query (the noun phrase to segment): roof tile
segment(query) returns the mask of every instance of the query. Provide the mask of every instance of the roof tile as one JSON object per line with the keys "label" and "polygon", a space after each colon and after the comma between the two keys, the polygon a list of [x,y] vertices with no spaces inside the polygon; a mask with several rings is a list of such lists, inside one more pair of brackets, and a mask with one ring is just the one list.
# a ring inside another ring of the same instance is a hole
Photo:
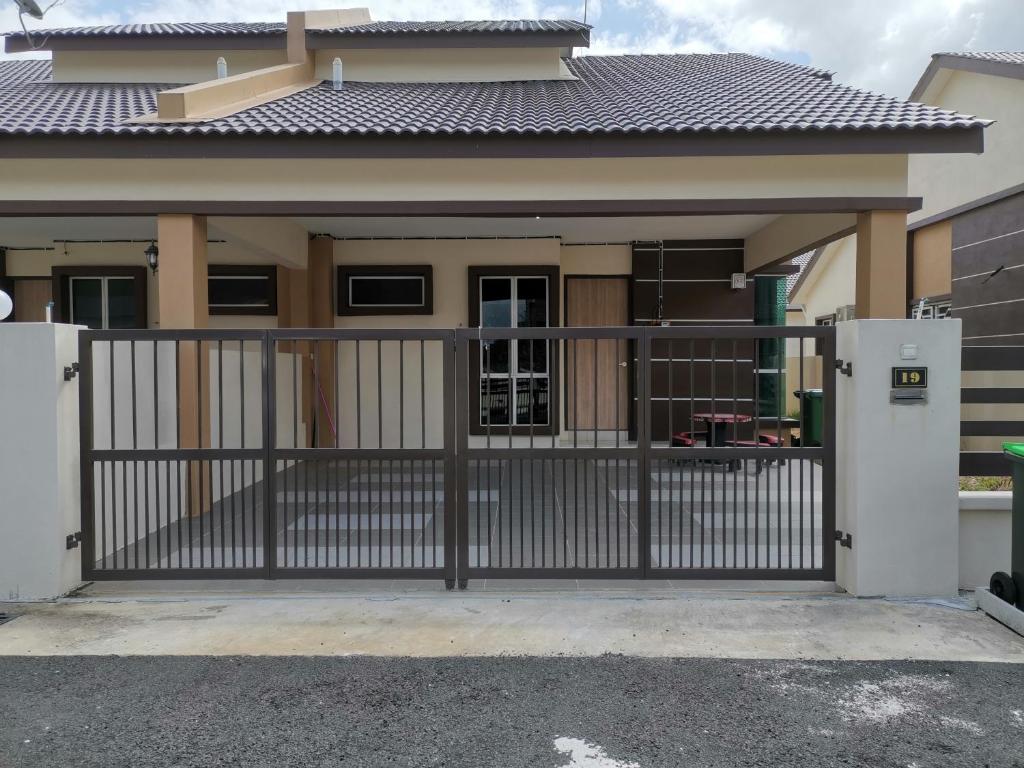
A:
{"label": "roof tile", "polygon": [[348,82],[338,91],[326,83],[223,118],[192,124],[125,124],[128,119],[156,111],[156,94],[176,84],[75,84],[40,82],[41,65],[36,62],[10,62],[0,73],[0,135],[66,134],[71,135],[143,134],[154,135],[434,135],[677,134],[694,133],[975,128],[989,122],[932,106],[907,102],[833,83],[824,71],[744,54],[680,54],[582,57],[564,61],[577,80],[468,83],[388,83]]}
{"label": "roof tile", "polygon": [[946,52],[934,54],[937,56],[947,56],[988,61],[1011,64],[1017,64],[1024,65],[1024,52],[1020,51],[983,52],[969,51],[959,51],[957,52]]}

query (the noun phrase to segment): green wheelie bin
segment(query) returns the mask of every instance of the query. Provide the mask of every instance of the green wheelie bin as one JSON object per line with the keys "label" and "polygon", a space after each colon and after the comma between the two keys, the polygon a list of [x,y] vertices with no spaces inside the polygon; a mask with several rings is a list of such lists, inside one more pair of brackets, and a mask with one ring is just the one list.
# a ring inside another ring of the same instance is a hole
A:
{"label": "green wheelie bin", "polygon": [[990,591],[998,597],[1024,610],[1024,443],[1003,443],[1004,456],[1012,463],[1013,490],[1011,523],[1012,527],[1011,540],[1011,573],[999,572],[993,574],[990,583]]}
{"label": "green wheelie bin", "polygon": [[795,390],[794,395],[800,402],[803,418],[802,430],[800,437],[800,445],[804,447],[821,447],[823,436],[823,389],[818,389]]}

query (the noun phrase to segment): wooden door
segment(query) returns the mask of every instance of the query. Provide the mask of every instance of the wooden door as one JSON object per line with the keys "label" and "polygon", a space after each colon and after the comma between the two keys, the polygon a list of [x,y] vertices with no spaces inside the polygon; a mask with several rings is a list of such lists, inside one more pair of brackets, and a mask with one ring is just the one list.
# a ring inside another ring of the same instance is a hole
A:
{"label": "wooden door", "polygon": [[52,298],[52,282],[50,278],[43,278],[39,279],[19,279],[14,282],[14,320],[20,322],[46,322],[46,305]]}
{"label": "wooden door", "polygon": [[[602,430],[626,430],[629,425],[629,374],[630,342],[624,339],[581,340],[566,342],[567,429],[595,429]],[[584,327],[629,326],[629,279],[625,277],[596,277],[566,276],[566,326]]]}

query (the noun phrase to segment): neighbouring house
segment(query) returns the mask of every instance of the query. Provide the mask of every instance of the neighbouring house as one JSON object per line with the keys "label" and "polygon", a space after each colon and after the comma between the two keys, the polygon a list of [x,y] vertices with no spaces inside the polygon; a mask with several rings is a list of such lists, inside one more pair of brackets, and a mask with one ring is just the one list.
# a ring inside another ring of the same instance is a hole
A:
{"label": "neighbouring house", "polygon": [[[815,374],[784,365],[787,286],[793,257],[857,231],[856,270],[846,280],[859,318],[903,318],[908,307],[907,215],[935,207],[907,184],[920,157],[965,165],[983,150],[988,110],[913,103],[846,87],[822,69],[740,54],[586,56],[591,27],[575,21],[374,22],[365,9],[289,13],[283,23],[171,23],[43,30],[6,35],[7,51],[43,50],[49,59],[0,62],[0,280],[14,296],[14,321],[54,320],[125,332],[86,371],[93,391],[85,472],[97,521],[88,533],[99,570],[140,568],[138,541],[164,528],[158,491],[156,521],[131,540],[125,484],[129,449],[176,450],[177,461],[204,462],[231,441],[230,462],[242,462],[242,539],[259,526],[243,493],[258,480],[260,424],[291,439],[277,467],[308,493],[312,480],[294,478],[300,455],[326,462],[324,451],[419,447],[428,453],[386,458],[426,464],[434,437],[506,435],[510,454],[494,460],[524,463],[512,440],[548,436],[551,445],[649,442],[723,448],[715,417],[728,409],[737,465],[766,468],[743,452],[762,444],[784,447],[785,394],[801,380],[821,384],[822,350],[816,348]],[[217,481],[190,467],[173,489],[203,517],[212,499],[230,498],[222,468]],[[810,503],[831,493],[827,447],[806,442]],[[478,329],[478,342],[450,368],[444,330]],[[465,425],[431,404],[450,383],[471,413]],[[832,543],[819,505],[807,540],[820,559]],[[272,413],[247,388],[291,388]],[[665,334],[639,352],[637,328],[684,329],[693,336]],[[261,329],[283,330],[269,365],[257,349]],[[380,482],[385,470],[345,453],[365,482]],[[466,492],[476,505],[511,495],[478,485]],[[136,456],[169,472],[171,454]],[[314,330],[335,333],[309,348],[301,336]],[[655,492],[635,489],[615,502],[633,504]],[[709,430],[699,436],[689,424],[707,410]],[[419,480],[405,501],[419,504],[427,492]],[[612,554],[604,527],[606,541],[594,545],[606,567]],[[624,518],[615,538],[635,536],[635,524]],[[789,567],[795,567],[796,527],[789,533]],[[479,566],[501,550],[472,550]],[[491,574],[527,563],[521,552]],[[680,550],[673,544],[662,555],[679,567]],[[279,499],[293,505],[299,491],[285,487]],[[787,343],[815,348],[825,335]],[[523,474],[519,474],[519,527],[522,536]],[[398,344],[396,356],[383,360],[382,345]],[[312,516],[287,528],[309,532]],[[96,543],[108,522],[113,542]]]}
{"label": "neighbouring house", "polygon": [[[961,475],[1005,475],[1010,468],[1002,456],[1001,443],[1024,439],[1024,165],[1018,145],[1024,133],[1024,52],[962,52],[935,54],[910,96],[911,100],[945,109],[982,114],[996,122],[987,130],[984,155],[911,155],[909,162],[908,191],[923,198],[922,208],[908,214],[906,316],[923,319],[961,318],[963,325],[963,372],[961,418]],[[806,256],[805,265],[791,287],[788,318],[791,325],[831,324],[841,315],[856,315],[857,235],[822,246]]]}

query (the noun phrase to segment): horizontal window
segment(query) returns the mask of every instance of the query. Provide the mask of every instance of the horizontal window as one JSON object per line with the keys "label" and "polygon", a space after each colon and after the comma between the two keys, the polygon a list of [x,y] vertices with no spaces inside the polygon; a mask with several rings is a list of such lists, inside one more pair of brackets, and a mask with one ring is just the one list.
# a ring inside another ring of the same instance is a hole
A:
{"label": "horizontal window", "polygon": [[338,268],[338,315],[362,315],[432,314],[432,267],[428,265],[404,266],[391,265],[387,266],[342,266]]}
{"label": "horizontal window", "polygon": [[277,315],[276,267],[210,265],[208,277],[208,294],[209,310],[211,315]]}

